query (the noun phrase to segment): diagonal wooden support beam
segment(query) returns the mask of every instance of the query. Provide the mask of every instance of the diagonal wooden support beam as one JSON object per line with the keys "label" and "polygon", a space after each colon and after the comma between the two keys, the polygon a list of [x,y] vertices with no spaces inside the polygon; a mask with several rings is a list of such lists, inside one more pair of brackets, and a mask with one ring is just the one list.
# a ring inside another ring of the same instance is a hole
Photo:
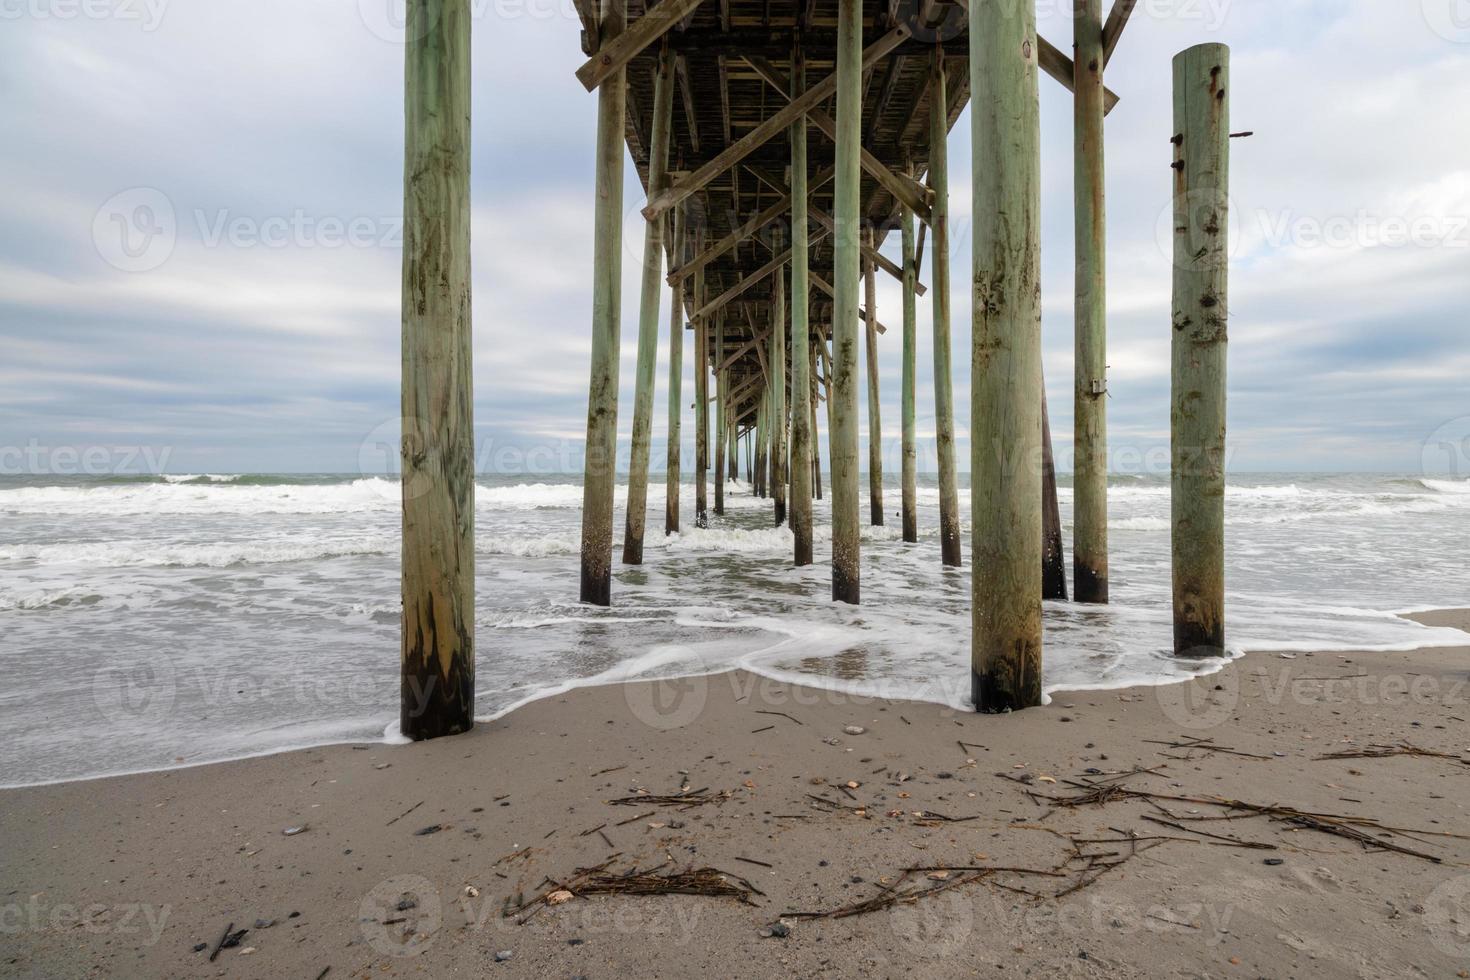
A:
{"label": "diagonal wooden support beam", "polygon": [[577,77],[588,91],[593,91],[605,80],[673,28],[688,14],[697,8],[703,0],[661,0],[618,36],[598,46],[596,53],[576,71]]}
{"label": "diagonal wooden support beam", "polygon": [[[864,256],[898,280],[903,281],[903,271],[898,265],[875,249],[864,246],[863,251]],[[746,169],[768,186],[779,193],[786,194],[789,201],[789,191],[786,184],[763,168],[746,163]],[[809,216],[820,224],[830,232],[834,231],[834,223],[830,215],[813,205],[808,205]],[[916,295],[924,295],[928,288],[921,283],[916,283]]]}
{"label": "diagonal wooden support beam", "polygon": [[[759,125],[688,176],[650,198],[642,213],[650,220],[707,185],[715,178],[738,163],[756,149],[776,136],[783,135],[790,124],[832,96],[838,86],[835,72]],[[911,35],[908,29],[900,25],[866,49],[863,59],[864,68],[870,67],[891,52]]]}
{"label": "diagonal wooden support beam", "polygon": [[[1074,81],[1074,65],[1072,59],[1045,39],[1038,36],[1038,45],[1039,67],[1058,81],[1070,92],[1075,92]],[[1116,93],[1104,88],[1104,114],[1110,112],[1120,100]]]}
{"label": "diagonal wooden support beam", "polygon": [[[769,224],[786,215],[790,209],[791,200],[788,192],[785,197],[765,209],[744,224],[738,227],[698,256],[668,273],[667,280],[670,285],[676,285],[695,271],[704,267],[743,241],[748,240]],[[829,166],[817,174],[809,183],[810,192],[814,192],[832,180],[836,167]]]}
{"label": "diagonal wooden support beam", "polygon": [[[697,320],[722,307],[754,285],[782,268],[790,257],[792,249],[788,248],[759,269],[746,276],[739,282],[714,299],[707,303],[693,314],[692,319]],[[812,236],[811,242],[815,243],[826,237],[826,232]]]}
{"label": "diagonal wooden support beam", "polygon": [[718,372],[726,369],[747,352],[763,341],[769,336],[770,327],[762,329],[752,338],[730,353],[715,369]]}
{"label": "diagonal wooden support beam", "polygon": [[1115,0],[1103,28],[1103,59],[1104,67],[1110,61],[1138,0]]}
{"label": "diagonal wooden support beam", "polygon": [[[1059,82],[1070,92],[1074,91],[1074,67],[1072,59],[1044,38],[1037,34],[1039,68]],[[1110,112],[1120,100],[1120,96],[1105,88],[1104,93],[1105,114]],[[1124,16],[1125,20],[1136,0],[1118,0],[1119,5],[1127,1],[1129,9]],[[969,0],[955,0],[956,4],[969,11]]]}
{"label": "diagonal wooden support beam", "polygon": [[[927,191],[917,182],[894,173],[865,147],[859,150],[860,164],[883,188],[927,223],[931,218]],[[790,91],[790,81],[766,59],[758,56],[745,56],[744,60],[765,81],[783,95]],[[835,143],[837,129],[835,120],[824,111],[814,107],[806,113],[807,119]]]}
{"label": "diagonal wooden support beam", "polygon": [[[815,285],[829,296],[835,297],[835,290],[833,286],[815,272],[810,272],[809,276],[813,284]],[[875,320],[877,332],[881,334],[886,334],[887,330],[886,326],[880,321]],[[858,306],[858,319],[866,321],[866,312],[864,307]]]}

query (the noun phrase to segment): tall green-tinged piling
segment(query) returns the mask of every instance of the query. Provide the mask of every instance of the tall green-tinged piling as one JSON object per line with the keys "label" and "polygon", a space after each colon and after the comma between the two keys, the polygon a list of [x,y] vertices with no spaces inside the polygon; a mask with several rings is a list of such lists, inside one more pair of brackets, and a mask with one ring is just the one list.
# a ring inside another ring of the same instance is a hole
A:
{"label": "tall green-tinged piling", "polygon": [[819,500],[823,497],[822,486],[819,441],[818,405],[819,399],[817,378],[818,370],[818,348],[820,344],[820,336],[817,343],[810,347],[810,376],[813,381],[810,398],[810,446],[812,491],[815,499]]}
{"label": "tall green-tinged piling", "polygon": [[767,440],[768,412],[769,408],[769,389],[762,393],[757,410],[755,434],[755,491],[757,496],[763,499],[767,497],[769,468],[768,469]]}
{"label": "tall green-tinged piling", "polygon": [[[682,293],[682,284],[673,287],[669,327],[669,349],[668,442],[666,454],[666,534],[678,533],[680,529],[680,453],[682,410],[683,336],[684,331]],[[682,205],[673,208],[673,265],[683,264],[684,256],[684,210]]]}
{"label": "tall green-tinged piling", "polygon": [[1222,656],[1225,651],[1224,600],[1224,526],[1229,235],[1228,228],[1229,148],[1229,48],[1222,44],[1203,44],[1182,52],[1174,59],[1174,245],[1171,433],[1174,650],[1180,656]]}
{"label": "tall green-tinged piling", "polygon": [[931,224],[933,242],[931,256],[936,444],[939,495],[941,559],[945,566],[958,567],[962,564],[961,531],[958,496],[951,353],[949,209],[947,151],[948,119],[947,89],[942,57],[936,56],[932,65],[933,76],[930,88],[930,158],[929,183],[934,195]]}
{"label": "tall green-tinged piling", "polygon": [[1075,330],[1074,389],[1075,418],[1074,507],[1074,588],[1077,602],[1102,603],[1108,602],[1106,306],[1106,264],[1104,113],[1104,54],[1102,0],[1074,0],[1074,33],[1076,40],[1074,65]]}
{"label": "tall green-tinged piling", "polygon": [[862,94],[862,58],[863,0],[838,0],[835,180],[834,203],[834,309],[832,331],[833,406],[829,437],[832,462],[831,487],[833,531],[832,546],[833,600],[855,604],[860,602],[860,554],[857,423],[858,297],[860,266],[860,169]]}
{"label": "tall green-tinged piling", "polygon": [[1042,479],[1039,242],[1039,113],[1035,11],[1032,4],[986,2],[970,4],[973,225],[972,426],[972,695],[978,711],[997,712],[1041,704],[1042,631],[1041,610]]}
{"label": "tall green-tinged piling", "polygon": [[401,734],[417,740],[461,733],[474,727],[474,456],[471,355],[470,179],[471,25],[467,0],[421,0],[409,6],[405,80],[405,198],[402,279],[402,375]]}
{"label": "tall green-tinged piling", "polygon": [[[718,371],[716,375],[716,426],[714,479],[715,499],[715,514],[722,517],[725,512],[724,500],[725,486],[725,465],[727,445],[726,414],[728,406],[726,399],[725,371]],[[715,330],[715,342],[714,363],[719,366],[724,356],[724,333],[726,322],[725,309],[718,312]]]}
{"label": "tall green-tinged piling", "polygon": [[[790,524],[793,533],[795,566],[812,564],[812,513],[814,408],[811,401],[813,352],[809,324],[809,248],[807,119],[803,116],[792,124],[790,131],[791,157],[792,235],[790,316],[791,321],[791,475]],[[792,52],[791,93],[793,100],[801,95],[805,86],[805,62],[798,44]]]}
{"label": "tall green-tinged piling", "polygon": [[[866,361],[867,383],[870,507],[870,522],[872,526],[884,526],[882,435],[877,338],[876,281],[875,265],[867,260],[864,264]],[[872,230],[864,230],[864,242],[870,248],[875,244]]]}
{"label": "tall green-tinged piling", "polygon": [[[623,159],[627,93],[625,68],[618,68],[598,88],[595,176],[592,343],[588,408],[581,552],[581,601],[609,606],[618,402],[621,288]],[[625,0],[602,0],[600,42],[606,44],[622,33],[626,23]]]}
{"label": "tall green-tinged piling", "polygon": [[[707,478],[709,465],[708,385],[710,370],[708,347],[708,330],[707,315],[695,317],[693,321],[695,360],[695,462],[696,528],[708,528]],[[695,309],[701,309],[706,301],[703,269],[695,272]]]}
{"label": "tall green-tinged piling", "polygon": [[1064,600],[1068,598],[1063,540],[1047,399],[1043,392],[1042,405],[1043,486],[1042,500],[1043,543],[1042,548],[1042,594],[1044,599]]}
{"label": "tall green-tinged piling", "polygon": [[773,276],[774,294],[772,308],[771,342],[772,352],[772,395],[769,433],[771,448],[771,476],[775,527],[783,526],[787,518],[786,471],[786,367],[785,270],[779,268]]}
{"label": "tall green-tinged piling", "polygon": [[902,535],[905,542],[917,542],[916,460],[916,426],[915,403],[916,369],[916,294],[917,272],[915,260],[915,241],[913,213],[904,207],[901,216],[901,234],[903,267],[902,408],[901,480],[902,484]]}
{"label": "tall green-tinged piling", "polygon": [[[661,292],[664,286],[660,273],[664,256],[664,230],[667,216],[662,214],[646,221],[641,285],[638,347],[623,560],[625,564],[642,564],[647,505],[647,493]],[[674,87],[674,55],[665,42],[655,77],[653,124],[650,145],[648,192],[650,196],[659,192],[665,185]]]}

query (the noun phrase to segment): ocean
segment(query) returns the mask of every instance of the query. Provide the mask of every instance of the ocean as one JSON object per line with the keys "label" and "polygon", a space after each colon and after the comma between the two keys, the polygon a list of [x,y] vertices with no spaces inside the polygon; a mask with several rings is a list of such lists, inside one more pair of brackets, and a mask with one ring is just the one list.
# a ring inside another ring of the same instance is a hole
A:
{"label": "ocean", "polygon": [[[194,764],[333,742],[391,737],[397,722],[399,486],[391,480],[350,475],[178,475],[161,477],[0,477],[0,669],[0,785],[17,785]],[[828,506],[816,503],[816,565],[795,570],[789,531],[772,527],[771,506],[739,485],[727,493],[728,513],[706,530],[693,529],[693,487],[682,488],[685,533],[663,535],[663,476],[651,481],[645,565],[616,568],[611,609],[577,603],[581,486],[576,478],[481,477],[477,491],[477,715],[489,718],[536,697],[615,679],[715,672],[734,667],[839,690],[962,706],[968,695],[969,571],[940,567],[935,485],[921,477],[919,544],[899,541],[897,485],[886,488],[889,527],[863,529],[861,607],[830,602]],[[1231,650],[1399,649],[1470,642],[1462,632],[1424,628],[1394,615],[1408,609],[1465,605],[1470,596],[1470,479],[1386,475],[1234,475],[1228,488],[1228,628]],[[1110,490],[1112,604],[1104,608],[1047,602],[1044,615],[1047,691],[1168,683],[1200,669],[1170,658],[1168,488],[1166,478],[1116,477]],[[1064,474],[1059,494],[1069,543],[1071,489]]]}

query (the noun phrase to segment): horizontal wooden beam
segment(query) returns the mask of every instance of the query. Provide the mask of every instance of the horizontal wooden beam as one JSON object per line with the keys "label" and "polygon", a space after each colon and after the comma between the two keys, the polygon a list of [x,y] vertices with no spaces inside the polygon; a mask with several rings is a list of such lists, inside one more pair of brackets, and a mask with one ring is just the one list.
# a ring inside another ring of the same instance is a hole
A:
{"label": "horizontal wooden beam", "polygon": [[[743,224],[737,227],[719,241],[688,262],[668,273],[667,280],[670,285],[676,285],[695,271],[707,265],[743,241],[748,240],[768,225],[789,213],[791,202],[789,191],[785,191],[785,197],[765,209]],[[835,174],[835,167],[827,167],[809,182],[809,189],[812,193],[832,180]]]}
{"label": "horizontal wooden beam", "polygon": [[[894,173],[864,146],[859,149],[861,166],[891,195],[927,223],[933,219],[926,190],[915,181]],[[746,56],[745,60],[756,73],[780,94],[784,95],[790,91],[790,80],[766,59],[758,56]],[[806,113],[807,119],[835,143],[837,130],[835,121],[823,110],[814,107]]]}
{"label": "horizontal wooden beam", "polygon": [[756,345],[762,342],[769,336],[770,327],[760,330],[757,335],[744,343],[724,358],[722,362],[716,365],[714,371],[718,372],[727,368]]}
{"label": "horizontal wooden beam", "polygon": [[[733,300],[752,286],[768,277],[784,266],[790,257],[792,249],[788,248],[759,269],[747,275],[719,296],[708,302],[693,314],[691,319],[699,320]],[[825,238],[827,233],[825,231],[811,237],[812,245]]]}
{"label": "horizontal wooden beam", "polygon": [[[904,277],[902,268],[872,247],[862,245],[862,254],[896,279],[902,281]],[[764,169],[747,163],[745,168],[778,193],[789,195],[786,184]],[[834,222],[830,215],[818,207],[809,204],[808,211],[811,218],[820,224],[830,232],[834,230]],[[916,281],[916,294],[922,296],[927,292],[927,287]]]}
{"label": "horizontal wooden beam", "polygon": [[1115,0],[1103,29],[1103,43],[1104,67],[1110,61],[1138,0]]}
{"label": "horizontal wooden beam", "polygon": [[[769,140],[784,133],[790,124],[832,96],[836,91],[837,79],[834,72],[734,143],[729,145],[714,158],[682,180],[675,182],[650,199],[643,210],[644,216],[650,220],[692,195]],[[887,55],[910,34],[908,29],[900,25],[865,49],[862,66],[865,70]]]}
{"label": "horizontal wooden beam", "polygon": [[595,54],[575,72],[587,91],[593,91],[605,80],[673,28],[688,14],[698,7],[702,0],[661,0],[616,37],[604,44],[599,44]]}
{"label": "horizontal wooden beam", "polygon": [[[1038,46],[1039,66],[1060,83],[1070,92],[1075,92],[1074,67],[1072,59],[1045,39],[1038,35]],[[1109,113],[1121,99],[1115,93],[1104,87],[1104,114]]]}
{"label": "horizontal wooden beam", "polygon": [[[1038,63],[1040,68],[1060,83],[1070,92],[1074,92],[1074,67],[1072,59],[1044,38],[1038,35]],[[1119,96],[1105,88],[1104,93],[1104,114],[1110,113],[1120,100]],[[969,10],[969,0],[954,0],[957,4],[966,10]]]}

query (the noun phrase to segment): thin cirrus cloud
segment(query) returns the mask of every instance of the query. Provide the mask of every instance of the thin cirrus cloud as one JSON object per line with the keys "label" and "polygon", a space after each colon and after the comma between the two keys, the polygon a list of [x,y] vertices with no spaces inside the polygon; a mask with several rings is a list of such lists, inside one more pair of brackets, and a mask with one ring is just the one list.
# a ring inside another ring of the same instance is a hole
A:
{"label": "thin cirrus cloud", "polygon": [[[8,136],[0,161],[0,317],[0,445],[167,445],[175,470],[354,470],[361,445],[397,416],[402,125],[402,46],[394,41],[391,0],[231,0],[210,4],[156,1],[93,7],[101,15],[60,18],[32,4],[0,32],[0,125]],[[1426,437],[1465,413],[1466,267],[1470,257],[1470,160],[1470,32],[1457,32],[1432,0],[1181,1],[1140,4],[1108,73],[1122,101],[1108,119],[1110,433],[1115,445],[1146,452],[1166,443],[1168,423],[1170,58],[1201,40],[1231,44],[1234,128],[1256,133],[1234,143],[1231,389],[1232,464],[1239,469],[1416,469]],[[577,447],[586,416],[594,100],[576,81],[580,25],[566,2],[472,3],[475,37],[473,191],[476,430],[495,445]],[[1072,161],[1070,96],[1043,76],[1043,346],[1053,429],[1064,465],[1070,450],[1072,372]],[[967,415],[971,230],[968,112],[951,131],[956,405]],[[642,192],[630,166],[625,173],[620,431],[629,432],[638,311]],[[121,194],[174,216],[166,259],[130,272],[98,210]],[[897,432],[900,368],[897,335],[890,331],[880,356],[884,420]],[[918,301],[919,416],[933,416],[929,297]],[[653,458],[660,461],[666,404],[668,296],[663,296]],[[1040,4],[1040,31],[1065,50],[1072,30],[1066,4]],[[885,276],[879,282],[880,317],[898,323],[899,287]],[[684,401],[693,393],[691,343],[685,347]]]}

